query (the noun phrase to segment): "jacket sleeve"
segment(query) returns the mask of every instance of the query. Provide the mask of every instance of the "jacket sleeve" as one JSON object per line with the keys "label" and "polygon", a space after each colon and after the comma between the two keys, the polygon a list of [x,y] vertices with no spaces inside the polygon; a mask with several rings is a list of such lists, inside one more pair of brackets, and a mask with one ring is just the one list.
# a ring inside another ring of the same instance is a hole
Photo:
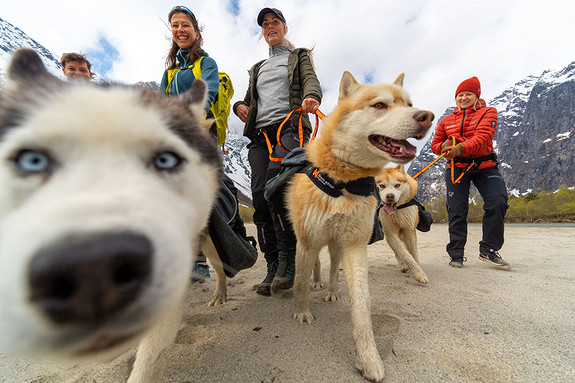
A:
{"label": "jacket sleeve", "polygon": [[160,84],[160,90],[162,93],[166,93],[166,88],[168,85],[168,72],[169,71],[165,70]]}
{"label": "jacket sleeve", "polygon": [[447,135],[445,131],[445,125],[444,123],[445,119],[449,116],[446,116],[439,122],[436,128],[433,139],[431,145],[431,149],[434,154],[439,155],[441,154],[441,144],[447,140]]}
{"label": "jacket sleeve", "polygon": [[472,136],[468,138],[468,136],[462,143],[464,150],[464,156],[472,156],[483,151],[492,146],[493,138],[496,130],[498,118],[496,109],[492,107],[486,107],[485,112],[481,115],[474,132]]}
{"label": "jacket sleeve", "polygon": [[322,89],[310,59],[308,51],[303,49],[299,54],[299,58],[300,74],[302,90],[302,100],[308,98],[312,98],[316,100],[321,103],[322,99]]}
{"label": "jacket sleeve", "polygon": [[215,61],[210,56],[205,56],[202,60],[201,64],[201,68],[202,78],[207,84],[208,90],[208,95],[206,103],[206,110],[209,110],[210,106],[214,101],[218,93],[219,87],[219,73],[217,65]]}

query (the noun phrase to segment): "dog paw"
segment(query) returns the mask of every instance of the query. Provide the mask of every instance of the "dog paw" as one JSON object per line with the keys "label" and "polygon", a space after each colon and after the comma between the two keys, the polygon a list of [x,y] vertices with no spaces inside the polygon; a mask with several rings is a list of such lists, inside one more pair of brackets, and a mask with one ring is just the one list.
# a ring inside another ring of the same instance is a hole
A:
{"label": "dog paw", "polygon": [[428,283],[428,279],[426,275],[423,271],[419,271],[421,272],[417,272],[413,273],[413,276],[416,280],[417,281],[423,284],[427,284]]}
{"label": "dog paw", "polygon": [[215,296],[208,304],[208,306],[215,306],[223,304],[227,302],[227,298],[225,297]]}
{"label": "dog paw", "polygon": [[320,289],[324,288],[324,284],[322,282],[318,281],[313,281],[311,284],[311,288],[314,289]]}
{"label": "dog paw", "polygon": [[329,292],[324,295],[323,299],[325,302],[329,302],[338,301],[340,298],[338,292]]}
{"label": "dog paw", "polygon": [[299,312],[294,314],[293,318],[301,323],[312,323],[314,319],[314,318],[310,311],[309,310],[305,310],[307,311]]}
{"label": "dog paw", "polygon": [[356,361],[356,366],[361,372],[364,377],[369,380],[375,382],[379,382],[383,380],[385,376],[385,372],[383,362],[378,355],[368,359],[367,361],[363,361],[358,359]]}

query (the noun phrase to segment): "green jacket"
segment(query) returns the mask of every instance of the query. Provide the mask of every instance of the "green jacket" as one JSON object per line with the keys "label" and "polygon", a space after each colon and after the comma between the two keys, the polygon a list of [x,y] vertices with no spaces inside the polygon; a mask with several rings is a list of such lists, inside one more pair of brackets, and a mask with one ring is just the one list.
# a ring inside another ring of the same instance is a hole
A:
{"label": "green jacket", "polygon": [[[321,103],[322,95],[321,86],[314,70],[307,50],[303,48],[298,48],[291,52],[288,59],[289,99],[291,111],[299,107],[305,98],[312,98]],[[265,60],[262,60],[254,65],[249,72],[249,82],[247,91],[243,101],[236,102],[233,106],[233,111],[237,116],[237,107],[242,104],[248,106],[249,110],[244,129],[243,135],[251,139],[255,138],[257,134],[255,127],[257,112],[257,100],[256,81],[260,67]],[[306,129],[311,129],[311,124],[308,117],[304,116],[302,119],[302,124]],[[298,126],[299,115],[293,114],[292,119],[293,126]]]}

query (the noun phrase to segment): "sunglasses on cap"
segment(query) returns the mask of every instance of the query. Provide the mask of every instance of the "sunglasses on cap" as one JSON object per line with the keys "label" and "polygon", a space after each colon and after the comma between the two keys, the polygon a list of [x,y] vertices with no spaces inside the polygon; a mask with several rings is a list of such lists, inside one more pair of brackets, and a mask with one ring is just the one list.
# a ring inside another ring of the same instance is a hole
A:
{"label": "sunglasses on cap", "polygon": [[194,20],[196,19],[195,16],[192,11],[187,8],[188,7],[182,6],[176,6],[171,9],[170,13],[171,15],[174,11],[179,10],[188,13]]}

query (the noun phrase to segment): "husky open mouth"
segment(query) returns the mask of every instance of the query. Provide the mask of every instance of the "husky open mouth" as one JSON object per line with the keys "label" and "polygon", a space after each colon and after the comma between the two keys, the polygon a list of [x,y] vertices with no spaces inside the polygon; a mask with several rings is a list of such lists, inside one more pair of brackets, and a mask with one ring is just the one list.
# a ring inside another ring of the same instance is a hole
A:
{"label": "husky open mouth", "polygon": [[[370,143],[379,149],[390,154],[393,158],[402,159],[411,159],[415,157],[416,153],[416,147],[404,139],[400,140],[393,139],[389,137],[378,135],[370,135],[369,138]],[[413,137],[419,139],[422,137]]]}
{"label": "husky open mouth", "polygon": [[395,213],[396,211],[397,203],[395,202],[391,202],[387,203],[383,203],[382,206],[384,211],[389,215],[391,215]]}

